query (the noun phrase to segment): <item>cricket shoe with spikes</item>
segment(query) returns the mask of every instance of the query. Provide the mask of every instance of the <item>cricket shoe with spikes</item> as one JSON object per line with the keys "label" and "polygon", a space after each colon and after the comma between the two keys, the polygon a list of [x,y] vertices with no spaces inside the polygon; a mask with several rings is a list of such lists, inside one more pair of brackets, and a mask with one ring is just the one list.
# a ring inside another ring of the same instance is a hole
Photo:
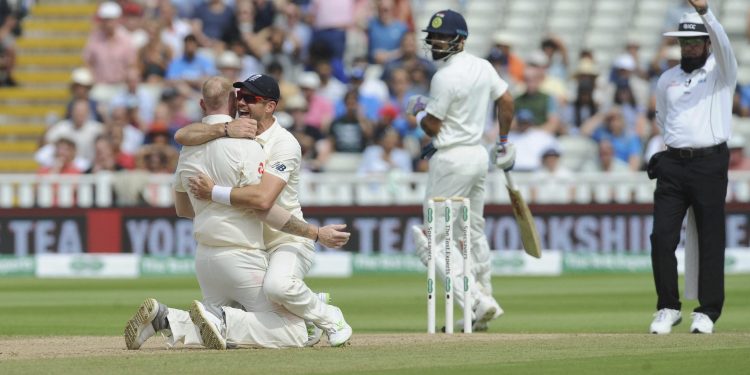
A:
{"label": "cricket shoe with spikes", "polygon": [[[305,347],[311,347],[317,344],[320,340],[322,336],[323,330],[310,321],[305,321],[306,326],[308,334],[308,340],[304,344]],[[316,294],[317,298],[322,302],[327,305],[331,302],[330,294],[325,292],[321,292]]]}
{"label": "cricket shoe with spikes", "polygon": [[127,349],[132,350],[138,350],[147,340],[158,332],[169,328],[167,319],[168,309],[166,305],[159,303],[155,298],[147,298],[139,307],[133,316],[127,323],[124,330],[124,337]]}
{"label": "cricket shoe with spikes", "polygon": [[327,335],[330,346],[334,347],[338,347],[346,345],[351,337],[353,332],[352,328],[345,320],[342,312],[337,306],[330,306],[327,308],[333,309],[334,321],[333,326],[325,330]]}
{"label": "cricket shoe with spikes", "polygon": [[203,304],[200,301],[194,300],[189,312],[191,320],[198,328],[204,347],[211,349],[222,350],[227,349],[226,339],[222,333],[223,323],[219,318],[207,310]]}

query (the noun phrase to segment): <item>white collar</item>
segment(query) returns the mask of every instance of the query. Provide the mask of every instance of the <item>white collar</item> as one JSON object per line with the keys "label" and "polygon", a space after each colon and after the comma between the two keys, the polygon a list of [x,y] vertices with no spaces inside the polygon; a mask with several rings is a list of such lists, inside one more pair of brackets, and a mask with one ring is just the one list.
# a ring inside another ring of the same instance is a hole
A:
{"label": "white collar", "polygon": [[234,120],[234,118],[228,115],[224,114],[212,114],[214,115],[209,115],[202,118],[201,122],[209,125],[222,124],[226,122],[230,122]]}
{"label": "white collar", "polygon": [[256,141],[260,143],[261,145],[265,145],[266,144],[268,140],[272,135],[280,126],[275,116],[273,116],[274,120],[273,124],[267,129],[260,134],[256,136]]}

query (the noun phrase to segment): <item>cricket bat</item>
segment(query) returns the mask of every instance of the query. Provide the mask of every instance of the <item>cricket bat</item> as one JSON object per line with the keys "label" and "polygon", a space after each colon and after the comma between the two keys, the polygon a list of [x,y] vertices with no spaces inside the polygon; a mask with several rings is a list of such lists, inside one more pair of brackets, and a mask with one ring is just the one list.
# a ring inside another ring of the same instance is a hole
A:
{"label": "cricket bat", "polygon": [[507,182],[506,186],[509,194],[514,215],[518,224],[524,249],[526,253],[536,258],[541,258],[541,249],[540,242],[534,219],[527,205],[519,191],[514,184],[509,171],[505,171],[505,177]]}

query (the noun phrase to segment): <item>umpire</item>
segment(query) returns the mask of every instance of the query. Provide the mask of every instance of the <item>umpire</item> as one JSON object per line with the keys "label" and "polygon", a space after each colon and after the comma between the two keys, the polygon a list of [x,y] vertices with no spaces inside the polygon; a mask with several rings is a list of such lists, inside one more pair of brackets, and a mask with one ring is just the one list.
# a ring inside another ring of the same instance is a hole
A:
{"label": "umpire", "polygon": [[727,35],[709,7],[707,0],[688,0],[697,13],[687,13],[681,18],[678,31],[663,34],[678,38],[682,55],[680,65],[663,72],[656,86],[656,120],[662,131],[667,150],[654,156],[649,164],[649,175],[658,179],[654,197],[654,219],[651,237],[653,274],[657,293],[657,311],[650,327],[650,333],[668,334],[681,320],[676,257],[675,250],[679,242],[682,222],[689,207],[693,207],[698,235],[698,295],[699,305],[692,314],[691,333],[712,333],[714,324],[721,315],[724,298],[725,213],[729,153],[726,143],[732,133],[730,125],[733,94],[737,78],[737,63]]}

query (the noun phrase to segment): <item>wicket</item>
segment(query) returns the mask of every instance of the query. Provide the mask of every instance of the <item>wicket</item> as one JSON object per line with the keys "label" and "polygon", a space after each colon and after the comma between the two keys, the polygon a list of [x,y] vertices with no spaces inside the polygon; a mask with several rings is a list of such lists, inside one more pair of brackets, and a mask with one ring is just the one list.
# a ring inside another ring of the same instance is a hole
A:
{"label": "wicket", "polygon": [[463,292],[464,300],[463,313],[464,325],[463,329],[464,333],[472,333],[472,303],[469,291],[470,255],[470,202],[468,198],[455,196],[450,198],[436,197],[428,199],[427,205],[428,269],[427,275],[428,333],[434,334],[436,326],[435,269],[436,230],[435,223],[440,212],[436,210],[436,204],[442,208],[445,225],[444,251],[445,255],[445,333],[453,334],[453,313],[454,307],[453,296],[451,244],[453,240],[453,225],[457,215],[452,215],[454,203],[459,203],[459,210],[462,226],[463,235],[461,247],[461,253],[463,260]]}

